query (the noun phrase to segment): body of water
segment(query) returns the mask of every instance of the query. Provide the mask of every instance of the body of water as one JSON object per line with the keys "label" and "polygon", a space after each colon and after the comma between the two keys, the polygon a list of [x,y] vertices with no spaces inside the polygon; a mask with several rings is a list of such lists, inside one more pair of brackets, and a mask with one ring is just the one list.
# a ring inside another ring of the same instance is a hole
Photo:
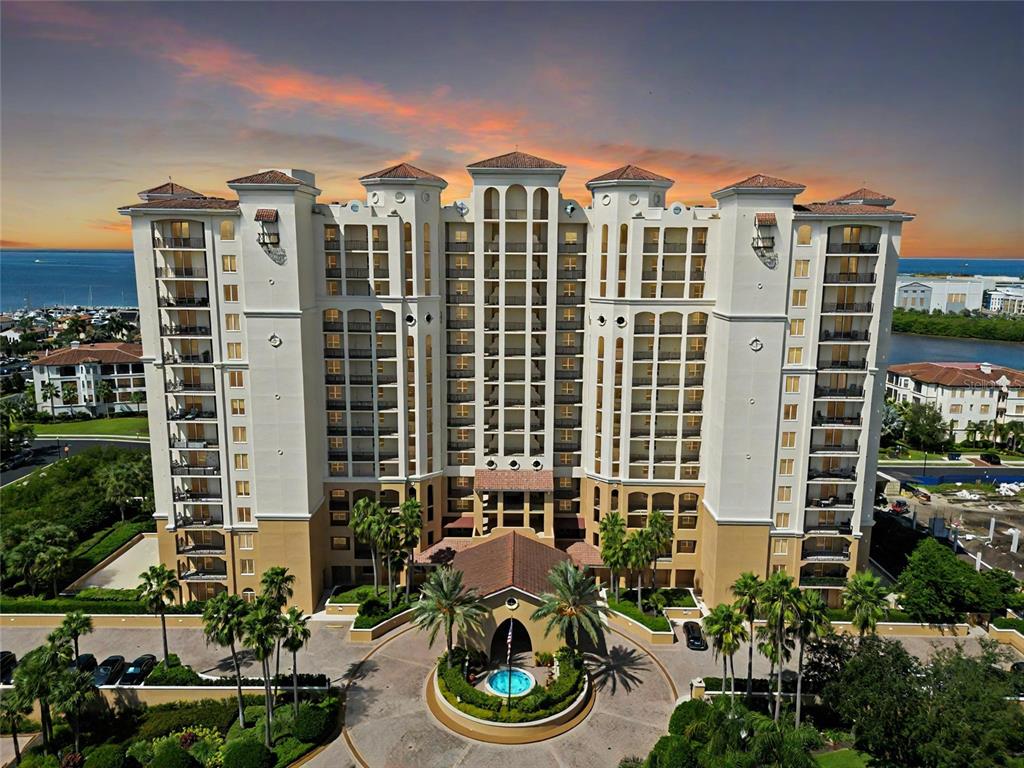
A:
{"label": "body of water", "polygon": [[892,335],[889,360],[890,365],[925,361],[932,362],[985,362],[1024,370],[1024,344],[1012,342],[1002,342],[896,333]]}
{"label": "body of water", "polygon": [[936,274],[1001,276],[1024,277],[1024,259],[970,259],[948,258],[913,258],[915,259],[900,259],[898,270],[899,274]]}
{"label": "body of water", "polygon": [[0,311],[8,312],[18,309],[60,305],[111,306],[136,307],[138,303],[132,251],[6,250],[0,251]]}

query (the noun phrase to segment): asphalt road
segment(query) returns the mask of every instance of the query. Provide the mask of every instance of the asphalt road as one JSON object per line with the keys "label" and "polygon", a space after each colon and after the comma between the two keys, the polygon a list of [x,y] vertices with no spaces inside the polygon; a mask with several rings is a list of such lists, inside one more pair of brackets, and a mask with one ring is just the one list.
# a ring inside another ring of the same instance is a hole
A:
{"label": "asphalt road", "polygon": [[[136,450],[149,450],[149,444],[144,442],[109,440],[68,439],[36,438],[33,444],[34,455],[32,461],[23,466],[3,472],[0,476],[0,486],[4,486],[21,478],[41,467],[54,463],[59,457],[74,455],[91,447],[104,446],[116,446]],[[63,451],[65,447],[69,448],[68,452]]]}
{"label": "asphalt road", "polygon": [[919,477],[926,475],[930,477],[951,476],[955,475],[982,480],[994,477],[1024,479],[1024,467],[992,466],[985,467],[969,466],[951,466],[940,464],[929,463],[925,473],[925,466],[919,465],[879,466],[878,471],[901,480],[915,480]]}

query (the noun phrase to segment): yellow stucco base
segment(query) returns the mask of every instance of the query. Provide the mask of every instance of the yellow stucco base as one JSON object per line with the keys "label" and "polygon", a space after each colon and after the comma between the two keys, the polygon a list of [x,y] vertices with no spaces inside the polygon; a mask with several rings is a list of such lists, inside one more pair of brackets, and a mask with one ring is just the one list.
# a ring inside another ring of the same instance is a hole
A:
{"label": "yellow stucco base", "polygon": [[733,524],[719,524],[711,514],[703,513],[703,528],[701,566],[698,572],[696,588],[700,591],[705,604],[713,606],[719,603],[732,601],[731,585],[742,572],[750,571],[762,578],[766,577],[769,546],[769,525]]}
{"label": "yellow stucco base", "polygon": [[[515,588],[511,588],[486,597],[483,601],[490,613],[481,624],[481,631],[476,634],[460,638],[460,643],[489,653],[496,629],[507,619],[513,618],[520,622],[528,632],[533,652],[540,651],[555,652],[565,643],[553,632],[549,635],[545,634],[547,621],[534,621],[530,617],[539,605],[539,601],[531,595]],[[518,604],[514,610],[505,603],[509,598],[515,598]]]}

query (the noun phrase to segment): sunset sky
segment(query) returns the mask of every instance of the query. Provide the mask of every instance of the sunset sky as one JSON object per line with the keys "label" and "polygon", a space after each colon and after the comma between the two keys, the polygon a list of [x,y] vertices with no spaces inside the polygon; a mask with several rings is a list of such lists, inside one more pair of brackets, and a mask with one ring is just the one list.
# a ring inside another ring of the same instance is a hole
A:
{"label": "sunset sky", "polygon": [[3,2],[0,48],[0,243],[8,247],[129,248],[127,222],[114,210],[168,177],[207,194],[229,194],[223,181],[265,167],[298,167],[315,171],[325,202],[363,196],[357,176],[406,160],[448,179],[447,202],[468,191],[467,163],[518,148],[568,165],[562,193],[590,204],[583,181],[625,163],[638,164],[677,180],[668,200],[710,203],[709,191],[759,171],[807,184],[800,201],[820,200],[865,185],[897,198],[896,207],[919,215],[904,231],[904,255],[1024,258],[1024,3],[572,4],[82,3]]}

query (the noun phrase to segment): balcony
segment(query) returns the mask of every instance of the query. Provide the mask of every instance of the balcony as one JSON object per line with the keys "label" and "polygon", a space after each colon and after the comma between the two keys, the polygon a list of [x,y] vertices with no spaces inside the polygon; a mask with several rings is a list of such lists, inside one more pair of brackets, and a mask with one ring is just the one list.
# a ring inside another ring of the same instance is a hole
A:
{"label": "balcony", "polygon": [[473,378],[475,375],[475,371],[471,369],[447,369],[447,377],[453,379],[464,379]]}
{"label": "balcony", "polygon": [[201,249],[205,247],[204,241],[203,237],[194,238],[188,237],[184,238],[180,237],[160,237],[155,234],[153,240],[153,247],[165,249]]}
{"label": "balcony", "polygon": [[175,515],[175,527],[183,530],[194,529],[205,529],[223,526],[223,518],[219,515],[212,515],[205,517],[195,517],[185,514]]}
{"label": "balcony", "polygon": [[859,443],[855,442],[851,444],[835,443],[812,443],[810,450],[812,454],[835,455],[859,455]]}
{"label": "balcony", "polygon": [[345,251],[364,251],[368,250],[368,240],[364,239],[346,238],[345,241]]}
{"label": "balcony", "polygon": [[186,308],[209,307],[209,296],[185,296],[181,297],[173,296],[160,296],[158,299],[158,306],[166,308]]}
{"label": "balcony", "polygon": [[471,393],[461,393],[449,392],[447,395],[447,402],[452,403],[463,403],[474,402],[476,398],[475,394]]}
{"label": "balcony", "polygon": [[172,476],[214,476],[219,475],[220,471],[219,465],[194,465],[172,461],[171,472]]}
{"label": "balcony", "polygon": [[448,304],[470,304],[474,303],[475,299],[474,295],[470,294],[446,294],[446,300]]}
{"label": "balcony", "polygon": [[[662,249],[665,254],[677,254],[686,252],[686,243],[672,242],[665,242]],[[695,247],[695,253],[698,252]]]}
{"label": "balcony", "polygon": [[445,246],[446,252],[463,253],[471,252],[473,249],[473,243],[469,242],[446,242]]}
{"label": "balcony", "polygon": [[583,330],[583,319],[577,320],[556,320],[556,330]]}
{"label": "balcony", "polygon": [[178,266],[174,267],[156,267],[156,277],[163,279],[202,278],[208,277],[207,271],[205,266]]}
{"label": "balcony", "polygon": [[845,587],[847,580],[845,576],[832,576],[804,575],[801,574],[799,584],[801,588],[807,587],[814,588],[840,588]]}
{"label": "balcony", "polygon": [[193,326],[175,325],[173,326],[161,325],[161,334],[165,336],[177,337],[198,336],[207,336],[211,335],[211,329],[207,326]]}
{"label": "balcony", "polygon": [[813,418],[812,425],[816,427],[825,426],[836,426],[843,427],[860,426],[863,418],[859,415],[838,415],[817,413]]}
{"label": "balcony", "polygon": [[324,251],[340,251],[340,240],[336,239],[324,239]]}
{"label": "balcony", "polygon": [[196,382],[174,381],[165,381],[165,389],[167,393],[182,393],[211,392],[215,391],[215,384],[212,382]]}
{"label": "balcony", "polygon": [[194,408],[188,409],[179,408],[175,410],[169,410],[167,414],[167,419],[174,422],[183,421],[208,420],[216,419],[216,410],[206,410]]}
{"label": "balcony", "polygon": [[832,370],[866,370],[867,366],[867,359],[862,360],[818,360],[818,369],[823,371]]}
{"label": "balcony", "polygon": [[196,439],[187,439],[171,437],[169,440],[169,448],[178,450],[209,449],[216,449],[220,444],[216,438]]}
{"label": "balcony", "polygon": [[178,538],[176,541],[176,551],[178,555],[194,556],[213,555],[224,555],[226,550],[225,543],[222,537],[220,542],[190,542],[185,539]]}
{"label": "balcony", "polygon": [[829,480],[843,482],[856,482],[856,473],[854,469],[850,468],[836,468],[827,470],[812,468],[808,470],[808,480]]}
{"label": "balcony", "polygon": [[514,241],[510,242],[505,242],[505,249],[506,253],[525,253],[527,249],[527,242],[518,242]]}
{"label": "balcony", "polygon": [[226,580],[227,576],[226,567],[223,569],[216,569],[196,568],[182,571],[179,576],[179,581],[209,581]]}
{"label": "balcony", "polygon": [[827,246],[826,254],[877,254],[879,251],[879,243],[847,243],[829,242]]}
{"label": "balcony", "polygon": [[810,509],[841,509],[852,510],[854,501],[852,492],[842,497],[833,495],[826,498],[817,498],[809,497],[806,501],[806,507]]}
{"label": "balcony", "polygon": [[474,344],[459,344],[449,343],[447,346],[447,354],[469,354],[474,352],[475,348]]}
{"label": "balcony", "polygon": [[849,549],[844,549],[840,550],[824,547],[808,547],[803,549],[801,555],[801,559],[805,561],[816,562],[844,562],[848,561],[850,557],[850,553]]}
{"label": "balcony", "polygon": [[823,303],[822,308],[822,313],[847,313],[851,314],[864,313],[871,313],[874,305],[870,302],[848,302],[846,303]]}
{"label": "balcony", "polygon": [[826,273],[824,280],[825,284],[854,284],[869,285],[876,283],[876,277],[875,273]]}
{"label": "balcony", "polygon": [[207,490],[201,490],[175,489],[173,492],[173,501],[177,503],[182,503],[186,502],[193,503],[202,503],[210,501],[220,501],[222,493],[218,490],[205,489]]}
{"label": "balcony", "polygon": [[574,242],[576,243],[559,242],[557,246],[557,250],[559,254],[574,254],[581,253],[586,251],[586,243]]}
{"label": "balcony", "polygon": [[815,387],[815,398],[834,398],[861,399],[864,395],[863,387],[852,385],[845,387]]}
{"label": "balcony", "polygon": [[852,525],[848,522],[825,523],[816,522],[806,524],[804,530],[805,534],[818,536],[822,535],[827,536],[852,535]]}
{"label": "balcony", "polygon": [[846,342],[850,341],[859,342],[866,342],[870,340],[870,332],[866,330],[834,331],[823,329],[820,333],[819,340],[823,342]]}

